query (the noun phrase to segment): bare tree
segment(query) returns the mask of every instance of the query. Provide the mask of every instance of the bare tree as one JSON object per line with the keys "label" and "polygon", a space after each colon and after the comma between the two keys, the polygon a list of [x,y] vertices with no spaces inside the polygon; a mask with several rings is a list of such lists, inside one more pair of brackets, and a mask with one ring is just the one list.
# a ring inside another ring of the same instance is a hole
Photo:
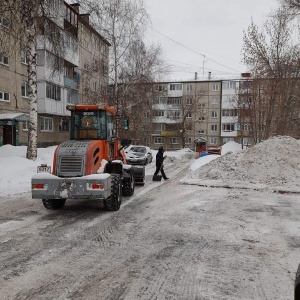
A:
{"label": "bare tree", "polygon": [[37,76],[36,72],[37,68],[37,40],[38,36],[43,36],[45,42],[50,42],[52,46],[52,50],[55,55],[63,50],[60,28],[54,23],[62,1],[58,0],[54,1],[46,0],[2,0],[0,8],[0,15],[8,20],[8,28],[1,31],[0,48],[9,55],[14,55],[22,49],[26,49],[26,55],[28,67],[27,69],[28,75],[28,91],[30,111],[29,110],[28,144],[26,158],[34,160],[37,158]]}
{"label": "bare tree", "polygon": [[143,0],[114,0],[110,1],[102,0],[98,1],[92,0],[87,1],[82,1],[82,4],[91,14],[94,26],[111,44],[110,53],[110,83],[113,87],[109,103],[116,107],[119,117],[117,119],[117,132],[121,134],[126,134],[122,130],[120,124],[120,116],[125,114],[129,117],[132,131],[131,134],[135,135],[145,133],[140,126],[138,133],[135,129],[137,124],[141,124],[141,114],[136,115],[136,111],[142,107],[146,102],[149,95],[146,94],[147,88],[147,83],[154,81],[157,77],[165,72],[163,68],[164,64],[160,47],[153,45],[147,46],[143,40],[146,27],[150,20]]}
{"label": "bare tree", "polygon": [[298,0],[281,0],[282,3],[285,8],[288,9],[290,13],[295,15],[299,15],[300,11],[300,1]]}
{"label": "bare tree", "polygon": [[147,14],[143,0],[124,0],[126,1],[116,0],[109,1],[103,0],[97,1],[91,0],[86,1],[80,1],[83,7],[90,12],[93,25],[111,44],[110,75],[110,79],[114,86],[114,94],[116,98],[118,94],[118,87],[119,77],[122,72],[122,67],[130,47],[136,40],[140,40],[145,30],[145,24],[147,24],[149,16]]}
{"label": "bare tree", "polygon": [[[254,97],[251,101],[258,101],[255,106],[257,110],[259,104],[260,109],[264,108],[264,111],[259,111],[259,115],[264,116],[264,124],[266,138],[273,135],[282,134],[289,134],[294,131],[295,122],[294,117],[290,113],[292,109],[299,108],[300,102],[290,101],[291,96],[299,94],[298,86],[300,65],[299,62],[299,46],[298,42],[294,40],[293,35],[294,28],[290,16],[284,8],[280,8],[264,25],[264,30],[260,31],[256,25],[252,22],[244,36],[243,55],[243,60],[246,64],[253,75],[254,79],[264,79],[263,84],[264,86],[263,95],[259,95],[259,98]],[[256,115],[258,111],[251,112],[252,116]],[[257,95],[257,91],[254,90],[252,94]],[[254,102],[248,107],[254,107]],[[253,130],[257,127],[254,123]],[[251,119],[256,121],[257,117]],[[263,98],[263,107],[261,101]]]}

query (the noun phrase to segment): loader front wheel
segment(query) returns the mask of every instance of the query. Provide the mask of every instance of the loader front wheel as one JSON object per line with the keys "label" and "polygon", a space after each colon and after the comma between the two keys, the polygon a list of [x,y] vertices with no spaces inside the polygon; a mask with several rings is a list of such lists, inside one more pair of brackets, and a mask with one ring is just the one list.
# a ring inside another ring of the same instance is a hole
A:
{"label": "loader front wheel", "polygon": [[105,200],[104,201],[104,206],[106,210],[111,211],[115,211],[119,210],[121,204],[122,198],[121,180],[119,175],[115,174],[112,174],[111,177],[111,193],[110,197]]}
{"label": "loader front wheel", "polygon": [[133,175],[131,174],[129,178],[124,178],[123,181],[123,191],[122,191],[124,196],[132,196],[134,193],[135,185],[135,181]]}
{"label": "loader front wheel", "polygon": [[43,199],[42,201],[45,208],[55,210],[62,209],[64,207],[66,199]]}

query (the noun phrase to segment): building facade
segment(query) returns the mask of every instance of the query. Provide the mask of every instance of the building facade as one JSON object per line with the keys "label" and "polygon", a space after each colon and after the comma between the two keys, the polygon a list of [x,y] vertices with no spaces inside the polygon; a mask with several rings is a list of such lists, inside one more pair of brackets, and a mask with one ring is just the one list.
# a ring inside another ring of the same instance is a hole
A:
{"label": "building facade", "polygon": [[[55,11],[51,20],[60,31],[63,45],[62,51],[58,53],[53,50],[54,44],[44,35],[38,35],[36,40],[37,50],[37,88],[38,110],[38,146],[42,147],[57,144],[69,138],[70,112],[65,109],[68,104],[87,103],[94,103],[99,100],[101,94],[106,93],[108,85],[108,65],[109,61],[108,54],[110,44],[89,24],[88,15],[79,13],[79,4],[70,5],[61,0],[56,0]],[[0,60],[0,144],[26,145],[28,141],[28,122],[25,116],[29,114],[27,65],[25,49],[18,49],[14,55],[1,55]],[[0,24],[0,30],[10,25],[2,20]],[[85,73],[90,74],[87,82]]]}

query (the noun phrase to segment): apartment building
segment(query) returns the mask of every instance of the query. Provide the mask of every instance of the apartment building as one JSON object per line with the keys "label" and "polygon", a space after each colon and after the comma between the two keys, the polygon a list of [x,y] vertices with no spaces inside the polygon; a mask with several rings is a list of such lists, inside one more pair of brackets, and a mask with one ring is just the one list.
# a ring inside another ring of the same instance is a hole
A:
{"label": "apartment building", "polygon": [[[37,36],[37,87],[38,109],[38,146],[42,147],[57,144],[69,138],[69,122],[70,112],[66,110],[67,104],[88,103],[95,103],[101,101],[98,96],[107,92],[108,80],[108,65],[109,61],[108,54],[110,45],[89,23],[89,15],[79,13],[79,4],[70,5],[61,0],[56,0],[54,8],[56,9],[55,18],[51,19],[60,29],[63,37],[64,49],[58,56],[52,52],[53,46],[49,40],[42,35]],[[0,144],[26,145],[28,137],[28,119],[29,107],[28,103],[27,66],[26,58],[24,49],[20,49],[15,55],[6,56],[2,54],[0,58]],[[1,18],[0,27],[9,27],[8,22]],[[86,79],[85,73],[89,74],[89,80]]]}
{"label": "apartment building", "polygon": [[222,82],[219,80],[209,80],[205,81],[168,82],[154,83],[153,97],[152,114],[153,132],[151,138],[150,146],[155,149],[162,145],[169,150],[175,150],[180,149],[184,146],[191,149],[196,150],[203,141],[211,145],[219,145],[221,141],[220,138],[220,123],[221,117],[220,113],[221,103],[221,90]]}

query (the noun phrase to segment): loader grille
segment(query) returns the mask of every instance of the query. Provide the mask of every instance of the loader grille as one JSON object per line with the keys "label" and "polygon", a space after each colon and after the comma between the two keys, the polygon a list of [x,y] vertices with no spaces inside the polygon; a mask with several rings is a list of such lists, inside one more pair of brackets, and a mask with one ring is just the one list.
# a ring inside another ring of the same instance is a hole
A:
{"label": "loader grille", "polygon": [[82,176],[83,174],[83,157],[79,156],[62,156],[60,159],[60,166],[58,174],[60,176]]}

